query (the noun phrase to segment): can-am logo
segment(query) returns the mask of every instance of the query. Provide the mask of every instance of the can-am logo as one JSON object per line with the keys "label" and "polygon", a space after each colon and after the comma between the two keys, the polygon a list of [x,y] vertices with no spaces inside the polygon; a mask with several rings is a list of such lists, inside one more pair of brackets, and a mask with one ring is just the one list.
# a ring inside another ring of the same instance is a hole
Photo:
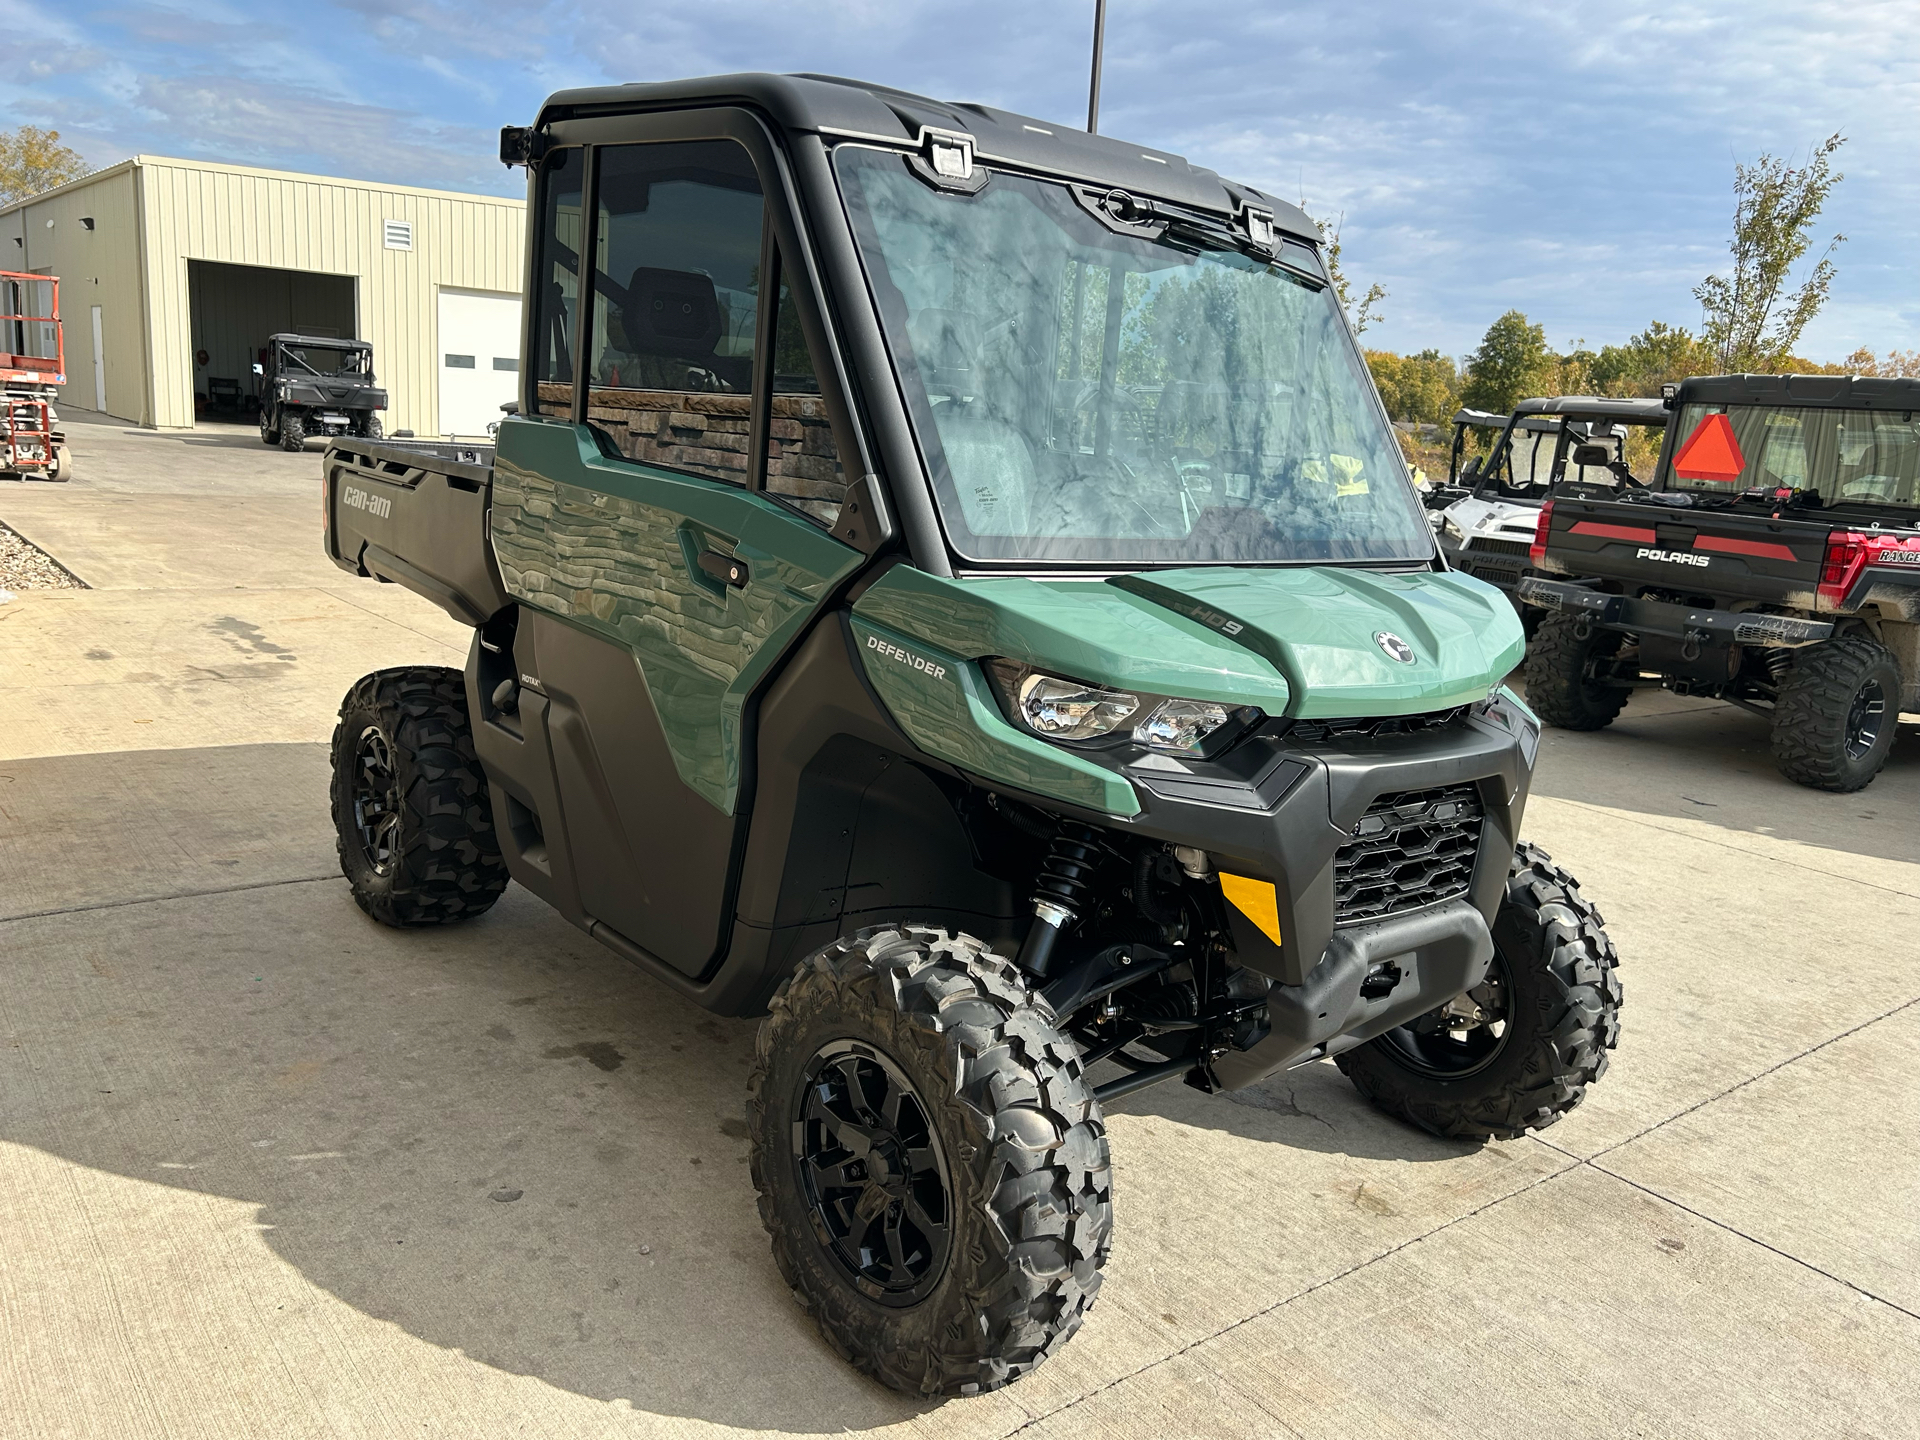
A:
{"label": "can-am logo", "polygon": [[347,486],[342,491],[341,503],[347,507],[361,510],[376,518],[389,518],[391,510],[391,499],[386,497],[373,496],[355,487]]}
{"label": "can-am logo", "polygon": [[927,660],[875,636],[869,636],[866,646],[881,655],[920,671],[935,679],[943,678],[947,671],[947,667]]}
{"label": "can-am logo", "polygon": [[1414,663],[1415,654],[1411,646],[1403,639],[1392,632],[1381,631],[1375,633],[1373,638],[1377,646],[1390,658],[1401,663]]}
{"label": "can-am logo", "polygon": [[1710,556],[1686,552],[1678,552],[1661,549],[1642,547],[1636,551],[1636,558],[1703,567],[1710,565]]}

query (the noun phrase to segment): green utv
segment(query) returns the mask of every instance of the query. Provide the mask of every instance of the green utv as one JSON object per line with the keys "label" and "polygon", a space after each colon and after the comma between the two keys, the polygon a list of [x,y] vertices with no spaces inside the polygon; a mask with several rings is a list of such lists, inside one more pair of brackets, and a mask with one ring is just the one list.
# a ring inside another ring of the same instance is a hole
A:
{"label": "green utv", "polygon": [[777,1265],[835,1350],[890,1386],[931,1395],[991,1389],[1026,1373],[1079,1327],[1110,1251],[1112,1179],[1102,1105],[1165,1078],[1226,1091],[1329,1057],[1378,1105],[1442,1135],[1508,1137],[1558,1119],[1604,1071],[1620,1001],[1612,944],[1570,877],[1518,837],[1539,728],[1501,681],[1522,655],[1521,623],[1501,592],[1445,568],[1302,212],[1166,154],[997,111],[821,77],[747,76],[560,92],[501,151],[531,172],[523,391],[490,448],[337,439],[327,453],[327,550],[343,569],[412,587],[475,629],[466,673],[417,666],[367,675],[346,696],[332,748],[342,867],[363,910],[398,927],[476,917],[515,879],[618,954],[713,1012],[764,1015],[747,1095],[753,1180]]}

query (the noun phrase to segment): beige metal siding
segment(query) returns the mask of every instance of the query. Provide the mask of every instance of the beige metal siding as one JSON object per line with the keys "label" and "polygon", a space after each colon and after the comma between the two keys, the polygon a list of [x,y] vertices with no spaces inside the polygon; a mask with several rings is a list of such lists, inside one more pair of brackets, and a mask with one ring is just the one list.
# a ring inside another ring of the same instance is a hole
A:
{"label": "beige metal siding", "polygon": [[[192,425],[194,376],[187,261],[193,259],[349,276],[358,280],[356,332],[374,345],[376,369],[392,396],[386,426],[434,433],[438,416],[436,309],[439,286],[517,294],[521,288],[524,202],[142,156],[156,424],[167,427]],[[383,222],[390,219],[413,223],[413,251],[388,250],[383,245]]]}
{"label": "beige metal siding", "polygon": [[[0,214],[0,269],[47,272],[59,278],[68,381],[60,395],[65,404],[90,409],[95,405],[91,307],[101,307],[108,413],[140,423],[151,423],[145,372],[134,170],[123,164]],[[89,232],[80,224],[82,217],[92,217],[96,227]]]}

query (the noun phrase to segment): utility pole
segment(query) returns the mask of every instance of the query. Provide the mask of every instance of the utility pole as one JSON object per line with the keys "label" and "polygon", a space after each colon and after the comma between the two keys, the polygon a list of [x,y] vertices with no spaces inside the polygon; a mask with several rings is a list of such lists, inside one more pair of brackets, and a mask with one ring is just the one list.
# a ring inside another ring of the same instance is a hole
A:
{"label": "utility pole", "polygon": [[1087,129],[1090,134],[1097,133],[1100,96],[1106,0],[1095,0],[1095,11],[1089,105]]}

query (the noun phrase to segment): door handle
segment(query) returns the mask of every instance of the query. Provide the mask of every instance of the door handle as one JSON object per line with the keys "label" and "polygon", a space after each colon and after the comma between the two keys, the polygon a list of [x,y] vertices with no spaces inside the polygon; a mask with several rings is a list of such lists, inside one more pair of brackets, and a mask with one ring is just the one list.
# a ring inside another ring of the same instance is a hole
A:
{"label": "door handle", "polygon": [[744,588],[750,581],[750,569],[746,563],[734,556],[726,555],[714,550],[705,550],[698,556],[697,565],[706,575],[719,582],[735,588]]}

